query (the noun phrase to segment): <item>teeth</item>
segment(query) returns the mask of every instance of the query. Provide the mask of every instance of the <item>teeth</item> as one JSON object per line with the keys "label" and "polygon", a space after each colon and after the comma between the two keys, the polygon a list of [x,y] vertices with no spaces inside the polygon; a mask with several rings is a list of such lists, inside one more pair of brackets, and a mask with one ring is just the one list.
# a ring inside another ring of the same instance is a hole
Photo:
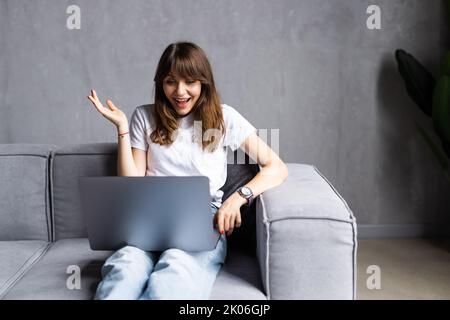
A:
{"label": "teeth", "polygon": [[181,99],[183,100],[179,99],[175,99],[176,101],[181,102],[187,102],[190,98],[186,99]]}

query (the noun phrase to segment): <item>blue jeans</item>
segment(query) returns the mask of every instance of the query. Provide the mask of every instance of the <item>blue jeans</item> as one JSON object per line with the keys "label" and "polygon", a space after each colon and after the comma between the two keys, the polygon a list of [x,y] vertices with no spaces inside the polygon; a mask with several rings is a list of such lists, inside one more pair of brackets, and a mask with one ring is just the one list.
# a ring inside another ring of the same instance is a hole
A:
{"label": "blue jeans", "polygon": [[[208,299],[217,275],[226,258],[227,244],[225,233],[220,238],[215,249],[210,251],[196,252],[188,252],[178,249],[169,249],[162,252],[147,252],[132,246],[127,246],[117,251],[107,259],[102,268],[102,280],[97,288],[95,299],[109,299],[142,300],[147,299],[158,300],[163,299],[167,300],[192,299]],[[218,209],[217,204],[211,204],[211,211],[213,216]]]}

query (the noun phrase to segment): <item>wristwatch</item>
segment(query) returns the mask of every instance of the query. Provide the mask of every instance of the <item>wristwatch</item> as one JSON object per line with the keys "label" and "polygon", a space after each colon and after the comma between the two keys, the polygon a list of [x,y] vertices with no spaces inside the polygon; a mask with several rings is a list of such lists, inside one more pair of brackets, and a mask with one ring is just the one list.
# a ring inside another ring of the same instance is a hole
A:
{"label": "wristwatch", "polygon": [[240,196],[241,196],[247,200],[247,205],[250,205],[252,202],[254,197],[253,193],[251,189],[245,186],[242,186],[237,190]]}

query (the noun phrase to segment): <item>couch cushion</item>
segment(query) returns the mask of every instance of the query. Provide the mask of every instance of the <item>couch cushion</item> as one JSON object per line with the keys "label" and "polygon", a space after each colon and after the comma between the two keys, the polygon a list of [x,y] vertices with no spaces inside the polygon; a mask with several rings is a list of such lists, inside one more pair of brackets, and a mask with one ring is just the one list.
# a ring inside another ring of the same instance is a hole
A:
{"label": "couch cushion", "polygon": [[[88,239],[63,239],[55,242],[40,261],[8,292],[4,299],[92,299],[101,276],[101,267],[111,252],[90,250]],[[212,299],[265,299],[259,274],[256,258],[237,252],[229,252],[225,267],[220,271],[212,292]],[[75,289],[69,290],[66,285],[66,281],[71,274],[67,274],[67,268],[72,265],[79,266],[81,273],[81,289]]]}
{"label": "couch cushion", "polygon": [[44,241],[34,240],[27,241],[0,241],[0,300],[8,291],[32,266],[42,255],[45,251],[47,249],[48,243]]}
{"label": "couch cushion", "polygon": [[49,181],[49,157],[51,149],[56,146],[51,145],[29,144],[0,144],[0,240],[42,240],[46,241],[50,240],[50,211],[48,187]]}
{"label": "couch cushion", "polygon": [[[5,296],[4,299],[91,299],[94,293],[100,278],[100,269],[106,259],[111,253],[106,251],[91,251],[87,239],[66,239],[54,242],[42,258]],[[68,279],[74,272],[67,268],[71,266],[79,266],[81,274],[81,289],[68,289],[66,283]]]}
{"label": "couch cushion", "polygon": [[244,251],[238,250],[232,250],[228,247],[227,257],[224,265],[219,272],[212,291],[210,299],[213,300],[267,300],[267,297],[264,292],[260,271],[256,256]]}
{"label": "couch cushion", "polygon": [[54,239],[58,240],[60,239],[86,237],[86,228],[82,216],[78,181],[80,176],[117,176],[117,144],[113,143],[94,143],[92,144],[81,144],[65,146],[55,150],[52,154],[51,165],[51,186],[53,190],[51,200],[53,209],[54,229]]}

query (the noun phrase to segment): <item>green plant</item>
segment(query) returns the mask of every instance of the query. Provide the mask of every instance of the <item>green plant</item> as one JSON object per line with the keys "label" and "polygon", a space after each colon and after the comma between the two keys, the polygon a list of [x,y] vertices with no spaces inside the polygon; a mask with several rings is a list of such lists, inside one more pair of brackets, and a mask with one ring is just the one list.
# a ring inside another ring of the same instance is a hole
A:
{"label": "green plant", "polygon": [[400,74],[404,81],[408,94],[424,114],[432,119],[433,127],[441,143],[441,148],[436,144],[424,128],[416,121],[416,127],[438,160],[442,168],[447,179],[450,181],[450,51],[446,53],[442,62],[440,74],[437,81],[427,69],[418,61],[412,55],[401,49],[395,51],[395,56]]}

